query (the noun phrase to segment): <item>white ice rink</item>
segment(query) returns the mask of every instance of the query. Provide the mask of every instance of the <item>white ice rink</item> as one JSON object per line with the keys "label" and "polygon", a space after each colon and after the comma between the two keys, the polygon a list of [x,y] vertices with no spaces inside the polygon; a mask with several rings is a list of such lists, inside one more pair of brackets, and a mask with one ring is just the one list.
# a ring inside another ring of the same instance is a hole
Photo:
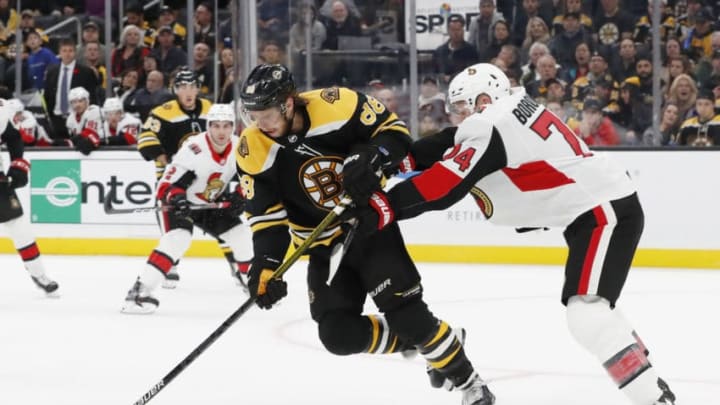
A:
{"label": "white ice rink", "polygon": [[[212,332],[246,297],[232,281],[224,259],[184,259],[180,266],[181,282],[176,290],[159,290],[160,309],[150,316],[129,316],[118,313],[124,298],[145,258],[44,256],[50,275],[60,283],[61,298],[49,299],[32,284],[16,255],[0,255],[0,405],[131,405]],[[418,358],[408,362],[398,355],[337,357],[323,351],[309,317],[304,279],[306,262],[301,262],[286,274],[291,291],[281,306],[267,312],[253,307],[224,335],[150,402],[156,404],[270,405],[419,405],[460,404],[460,394],[432,389],[427,382],[423,362]],[[466,348],[471,360],[497,396],[497,405],[622,405],[627,403],[606,377],[599,364],[570,339],[559,297],[563,274],[558,267],[443,265],[419,264],[429,305],[438,317],[468,329]],[[660,374],[671,384],[682,405],[720,405],[720,271],[633,269],[619,303],[649,347]]]}

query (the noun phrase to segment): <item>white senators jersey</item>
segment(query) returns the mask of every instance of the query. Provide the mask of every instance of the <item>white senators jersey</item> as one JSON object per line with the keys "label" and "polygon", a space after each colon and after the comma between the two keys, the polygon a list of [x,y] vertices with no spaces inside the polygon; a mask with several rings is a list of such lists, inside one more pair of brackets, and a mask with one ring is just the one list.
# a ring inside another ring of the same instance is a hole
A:
{"label": "white senators jersey", "polygon": [[79,115],[73,112],[67,117],[66,126],[71,136],[77,136],[78,135],[87,136],[94,133],[100,140],[105,138],[102,121],[101,110],[97,105],[89,105],[85,112]]}
{"label": "white senators jersey", "polygon": [[519,227],[565,227],[581,214],[603,203],[630,195],[636,190],[625,170],[601,153],[593,152],[558,117],[526,95],[523,90],[488,105],[482,112],[471,115],[457,129],[453,147],[447,150],[442,160],[420,174],[396,186],[389,196],[400,218],[409,218],[429,209],[445,208],[470,192],[489,221],[497,224]]}
{"label": "white senators jersey", "polygon": [[203,204],[214,201],[220,196],[227,186],[227,184],[235,178],[237,171],[233,152],[237,148],[239,138],[234,135],[223,153],[218,153],[213,149],[207,132],[202,132],[187,139],[180,148],[170,164],[166,167],[163,176],[158,184],[158,196],[162,197],[162,191],[172,186],[180,187],[186,190],[188,201],[195,204]]}
{"label": "white senators jersey", "polygon": [[23,141],[26,145],[41,146],[46,146],[52,144],[52,140],[42,126],[38,124],[38,123],[32,112],[24,110],[15,115],[12,120],[13,127],[18,130],[21,134]]}
{"label": "white senators jersey", "polygon": [[108,139],[113,139],[113,137],[117,137],[115,142],[107,141],[108,144],[127,145],[132,145],[137,143],[137,139],[142,123],[138,118],[128,113],[123,113],[122,117],[115,128],[111,128],[108,121],[103,121],[104,134],[104,138]]}

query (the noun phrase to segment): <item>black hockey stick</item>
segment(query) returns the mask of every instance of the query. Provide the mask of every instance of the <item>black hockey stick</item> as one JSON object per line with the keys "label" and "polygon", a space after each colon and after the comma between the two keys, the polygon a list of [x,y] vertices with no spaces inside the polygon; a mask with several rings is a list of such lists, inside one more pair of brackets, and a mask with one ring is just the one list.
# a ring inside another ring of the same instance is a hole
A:
{"label": "black hockey stick", "polygon": [[[114,208],[112,205],[112,193],[108,193],[104,198],[103,207],[105,214],[111,215],[120,214],[127,214],[151,212],[166,211],[173,209],[173,207],[168,205],[147,207],[131,208]],[[219,209],[230,207],[230,202],[225,201],[223,202],[218,202],[203,204],[195,204],[190,206],[190,210]]]}
{"label": "black hockey stick", "polygon": [[[149,402],[153,398],[186,368],[223,334],[245,313],[255,304],[255,297],[251,296],[200,344],[164,377],[150,388],[143,396],[134,403],[134,405],[143,405]],[[280,278],[307,250],[314,242],[337,218],[351,202],[350,198],[346,197],[322,220],[300,246],[298,246],[288,259],[287,259],[277,268],[273,274],[272,278]]]}

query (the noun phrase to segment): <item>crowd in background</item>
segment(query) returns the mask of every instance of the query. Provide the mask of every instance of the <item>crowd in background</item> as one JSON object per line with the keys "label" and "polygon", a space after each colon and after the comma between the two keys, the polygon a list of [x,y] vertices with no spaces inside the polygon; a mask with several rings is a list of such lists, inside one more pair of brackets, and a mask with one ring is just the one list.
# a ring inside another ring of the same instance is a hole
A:
{"label": "crowd in background", "polygon": [[[446,110],[444,93],[451,78],[464,67],[480,62],[494,63],[507,74],[512,83],[552,110],[590,145],[682,145],[709,146],[720,144],[720,65],[720,2],[708,0],[660,0],[661,68],[655,73],[651,55],[651,0],[478,0],[479,14],[468,17],[447,12],[443,28],[446,41],[436,49],[420,54],[419,137],[455,123],[455,118]],[[125,110],[144,120],[152,108],[173,97],[171,79],[179,67],[189,66],[199,77],[201,96],[216,102],[232,102],[234,60],[228,0],[221,1],[216,11],[211,3],[197,2],[193,15],[187,16],[185,1],[166,1],[160,6],[144,9],[142,3],[126,1],[122,26],[112,26],[113,38],[104,38],[104,1],[23,1],[19,16],[12,1],[0,0],[0,98],[11,98],[16,85],[22,86],[23,100],[54,139],[68,137],[62,126],[71,110],[61,89],[80,86],[88,90],[91,104],[102,105],[107,93],[106,77],[112,76],[110,95],[120,99]],[[400,83],[409,76],[401,55],[406,55],[403,0],[258,0],[257,13],[259,61],[289,65],[301,84],[305,82],[306,30],[308,24],[314,63],[310,86],[343,85],[366,91],[406,119],[410,119],[407,86]],[[658,132],[652,129],[652,75],[660,74],[662,111]],[[74,16],[83,19],[80,39],[70,30],[43,32],[63,19]],[[22,83],[15,83],[16,27],[22,31]],[[390,23],[398,34],[396,41],[384,42],[382,33]],[[384,53],[395,55],[394,64],[380,63]],[[188,42],[188,24],[193,24],[194,39]],[[219,68],[215,78],[214,56],[217,52]],[[112,47],[110,60],[106,60],[105,47]],[[398,17],[390,20],[383,18],[389,11]],[[378,52],[364,57],[358,50]],[[361,39],[347,45],[346,38]],[[215,18],[219,23],[219,33],[215,33]]]}

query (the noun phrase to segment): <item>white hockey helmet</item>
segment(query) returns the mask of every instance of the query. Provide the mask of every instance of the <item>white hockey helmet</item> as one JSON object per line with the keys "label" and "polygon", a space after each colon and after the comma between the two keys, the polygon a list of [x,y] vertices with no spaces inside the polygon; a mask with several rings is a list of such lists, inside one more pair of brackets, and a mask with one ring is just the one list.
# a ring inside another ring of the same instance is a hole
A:
{"label": "white hockey helmet", "polygon": [[110,97],[105,100],[101,110],[105,114],[118,111],[123,112],[123,105],[119,98],[115,97]]}
{"label": "white hockey helmet", "polygon": [[472,112],[475,108],[475,104],[478,97],[483,94],[487,94],[494,101],[511,94],[510,88],[511,88],[510,82],[505,73],[496,66],[492,64],[484,63],[479,63],[466,68],[455,76],[450,82],[448,92],[448,107],[452,112],[452,106],[460,102],[465,102],[465,104]]}
{"label": "white hockey helmet", "polygon": [[14,114],[24,111],[25,108],[23,104],[20,100],[16,98],[12,98],[5,101],[5,104],[8,109]]}
{"label": "white hockey helmet", "polygon": [[218,121],[228,121],[232,123],[234,128],[236,119],[233,106],[230,104],[213,104],[210,108],[207,115],[207,126],[209,127],[211,122]]}
{"label": "white hockey helmet", "polygon": [[89,103],[89,93],[85,88],[81,87],[76,87],[71,89],[68,95],[68,101],[71,102],[75,100],[78,100],[83,99],[88,101]]}

